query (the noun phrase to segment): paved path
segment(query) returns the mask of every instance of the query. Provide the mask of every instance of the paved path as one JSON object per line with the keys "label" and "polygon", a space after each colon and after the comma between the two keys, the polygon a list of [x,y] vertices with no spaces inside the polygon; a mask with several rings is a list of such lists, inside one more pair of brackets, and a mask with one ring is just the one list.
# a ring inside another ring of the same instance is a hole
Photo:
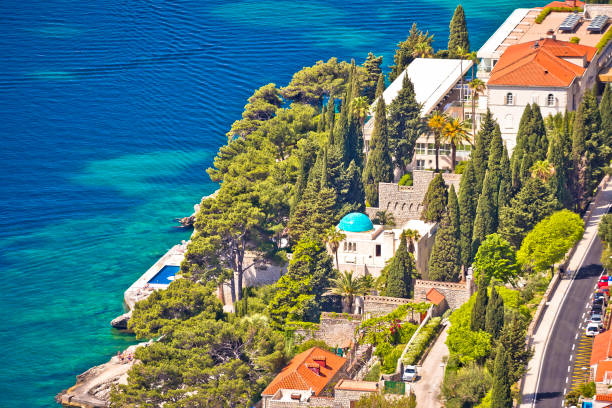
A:
{"label": "paved path", "polygon": [[568,270],[573,273],[569,278],[561,280],[548,305],[533,337],[534,356],[528,366],[527,373],[524,378],[523,399],[520,408],[529,408],[562,407],[564,394],[571,385],[571,369],[574,350],[580,337],[579,328],[584,319],[583,314],[586,308],[601,268],[587,266],[599,263],[599,257],[601,246],[596,235],[600,219],[607,212],[612,199],[612,183],[610,180],[598,196],[593,213],[586,226],[585,233],[569,263]]}
{"label": "paved path", "polygon": [[417,382],[413,383],[413,388],[416,395],[418,407],[440,408],[444,405],[439,401],[440,389],[444,375],[444,368],[442,364],[444,357],[449,355],[449,351],[446,345],[447,334],[449,325],[447,324],[437,339],[418,372],[419,377]]}

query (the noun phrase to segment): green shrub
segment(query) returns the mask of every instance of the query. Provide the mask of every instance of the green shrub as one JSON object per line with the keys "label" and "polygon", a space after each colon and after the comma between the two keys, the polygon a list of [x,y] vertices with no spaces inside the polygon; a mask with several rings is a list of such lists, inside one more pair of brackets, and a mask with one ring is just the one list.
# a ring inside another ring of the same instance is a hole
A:
{"label": "green shrub", "polygon": [[413,177],[411,172],[408,172],[402,176],[398,184],[401,186],[412,186],[413,184]]}
{"label": "green shrub", "polygon": [[612,37],[612,25],[601,38],[599,42],[596,45],[596,47],[600,53],[605,47]]}
{"label": "green shrub", "polygon": [[492,384],[492,377],[488,370],[478,365],[471,364],[462,368],[455,372],[447,372],[442,385],[442,393],[446,400],[446,408],[456,408],[471,407],[478,403],[486,395]]}
{"label": "green shrub", "polygon": [[582,9],[578,7],[573,8],[569,7],[545,7],[536,18],[534,23],[541,24],[546,17],[552,12],[573,12],[575,11],[582,12]]}
{"label": "green shrub", "polygon": [[304,342],[297,346],[294,351],[296,355],[297,354],[298,354],[309,349],[313,347],[317,347],[327,351],[332,351],[332,348],[326,344],[323,340],[311,339]]}
{"label": "green shrub", "polygon": [[570,42],[575,44],[579,44],[580,40],[580,38],[575,36],[570,38]]}
{"label": "green shrub", "polygon": [[381,372],[381,368],[380,363],[376,363],[376,364],[372,366],[370,370],[366,375],[364,378],[364,381],[375,381],[377,382],[380,378]]}
{"label": "green shrub", "polygon": [[397,364],[397,361],[400,357],[406,344],[401,344],[394,346],[388,343],[382,343],[377,346],[375,354],[378,356],[381,361],[382,365],[381,369],[382,373],[386,374],[390,374],[395,372]]}
{"label": "green shrub", "polygon": [[492,393],[490,389],[485,396],[480,403],[480,404],[475,407],[476,408],[491,408],[491,397]]}
{"label": "green shrub", "polygon": [[455,170],[454,173],[457,174],[463,174],[464,171],[467,165],[468,161],[461,161],[455,166]]}
{"label": "green shrub", "polygon": [[441,321],[441,317],[435,317],[430,320],[421,330],[416,336],[414,340],[410,345],[403,359],[403,363],[406,365],[415,365],[419,360],[426,349],[438,331]]}

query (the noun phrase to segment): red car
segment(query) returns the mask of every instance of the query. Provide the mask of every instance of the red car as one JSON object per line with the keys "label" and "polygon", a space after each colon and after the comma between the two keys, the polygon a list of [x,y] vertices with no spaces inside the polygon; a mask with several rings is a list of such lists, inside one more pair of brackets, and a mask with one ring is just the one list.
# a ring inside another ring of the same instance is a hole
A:
{"label": "red car", "polygon": [[600,288],[608,287],[608,277],[607,275],[603,275],[598,282],[597,286]]}

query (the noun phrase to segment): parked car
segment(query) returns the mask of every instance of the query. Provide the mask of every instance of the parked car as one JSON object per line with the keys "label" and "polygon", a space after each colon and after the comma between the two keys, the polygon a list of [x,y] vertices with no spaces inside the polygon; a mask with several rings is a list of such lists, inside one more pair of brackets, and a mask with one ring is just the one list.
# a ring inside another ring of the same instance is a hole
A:
{"label": "parked car", "polygon": [[600,314],[592,314],[590,318],[590,323],[594,323],[600,325],[600,326],[603,325],[603,316]]}
{"label": "parked car", "polygon": [[402,380],[406,382],[413,382],[416,380],[417,374],[416,366],[412,365],[409,365],[404,368],[404,371],[402,376]]}
{"label": "parked car", "polygon": [[598,288],[607,287],[609,286],[609,282],[608,277],[607,275],[602,275],[604,276],[601,276],[598,282]]}
{"label": "parked car", "polygon": [[585,335],[591,337],[595,336],[596,335],[600,332],[600,328],[599,324],[593,323],[589,323],[586,328],[585,331]]}
{"label": "parked car", "polygon": [[593,306],[592,304],[591,315],[596,314],[602,315],[603,314],[603,310],[602,306],[598,304],[594,304]]}
{"label": "parked car", "polygon": [[602,290],[598,290],[594,292],[594,300],[602,299],[605,302],[603,303],[607,303],[607,293]]}
{"label": "parked car", "polygon": [[602,298],[594,298],[592,302],[592,305],[595,306],[599,306],[603,307],[604,303],[604,299]]}

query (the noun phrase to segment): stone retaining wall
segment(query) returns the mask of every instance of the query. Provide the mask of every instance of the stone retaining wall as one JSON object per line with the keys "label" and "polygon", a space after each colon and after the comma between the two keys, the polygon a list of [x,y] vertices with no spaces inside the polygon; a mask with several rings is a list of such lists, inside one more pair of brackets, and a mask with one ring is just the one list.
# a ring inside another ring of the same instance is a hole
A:
{"label": "stone retaining wall", "polygon": [[426,293],[433,288],[445,296],[448,307],[455,310],[469,300],[475,289],[471,277],[468,277],[466,281],[458,283],[444,282],[420,280],[416,280],[414,291],[414,297],[415,301],[420,302],[426,301]]}
{"label": "stone retaining wall", "polygon": [[356,332],[360,325],[362,316],[353,314],[341,314],[325,312],[321,314],[319,330],[297,328],[294,332],[294,336],[298,337],[302,341],[306,341],[312,339],[323,340],[329,347],[344,347],[354,341]]}

